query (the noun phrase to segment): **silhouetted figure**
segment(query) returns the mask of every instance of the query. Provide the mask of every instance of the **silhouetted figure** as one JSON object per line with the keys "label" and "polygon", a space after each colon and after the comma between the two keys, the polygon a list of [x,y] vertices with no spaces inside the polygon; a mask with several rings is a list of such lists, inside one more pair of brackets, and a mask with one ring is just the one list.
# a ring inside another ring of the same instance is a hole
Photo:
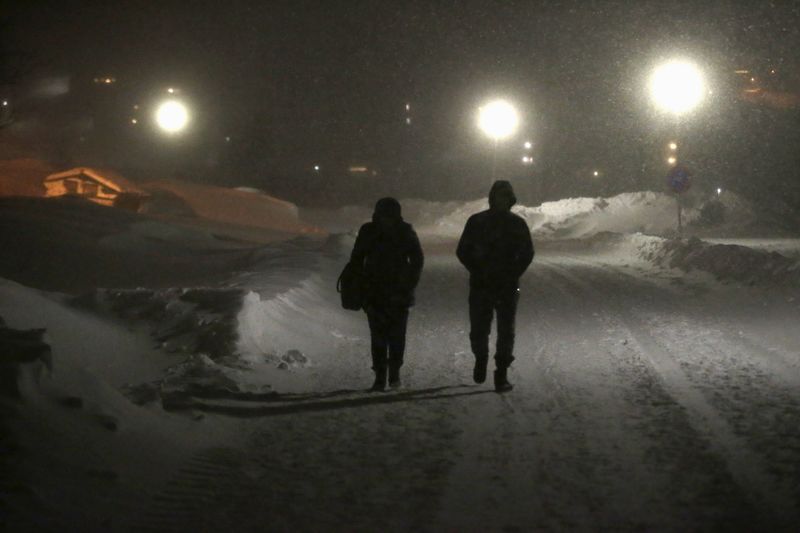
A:
{"label": "silhouetted figure", "polygon": [[396,199],[387,197],[379,200],[376,204],[372,221],[365,224],[360,228],[351,256],[351,263],[362,271],[366,285],[364,308],[367,314],[371,336],[372,367],[375,373],[375,381],[371,390],[380,391],[385,390],[388,370],[389,386],[394,387],[400,386],[400,369],[403,363],[407,322],[410,307],[414,304],[414,291],[418,283],[424,262],[423,254],[418,238],[411,225],[402,220],[400,203]]}
{"label": "silhouetted figure", "polygon": [[509,210],[517,202],[511,184],[506,181],[495,181],[489,193],[489,209],[471,216],[467,222],[457,248],[457,257],[470,273],[470,292],[469,296],[471,348],[476,359],[473,375],[475,383],[483,383],[486,378],[489,350],[489,337],[493,315],[497,313],[496,369],[494,375],[495,390],[505,392],[513,388],[507,378],[507,370],[514,359],[513,354],[515,331],[515,318],[519,296],[519,279],[531,263],[534,255],[534,250],[529,228],[523,219]]}

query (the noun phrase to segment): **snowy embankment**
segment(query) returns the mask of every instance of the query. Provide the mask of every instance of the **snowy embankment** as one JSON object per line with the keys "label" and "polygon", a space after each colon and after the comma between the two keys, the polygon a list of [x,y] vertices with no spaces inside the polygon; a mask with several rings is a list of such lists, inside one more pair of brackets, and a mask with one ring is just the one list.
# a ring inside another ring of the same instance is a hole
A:
{"label": "snowy embankment", "polygon": [[[624,193],[611,198],[571,198],[545,203],[536,207],[515,205],[513,211],[524,218],[528,224],[535,239],[571,239],[591,236],[601,232],[634,233],[638,232],[656,235],[673,234],[676,223],[676,206],[674,198],[666,194],[646,191],[633,193]],[[412,199],[402,201],[404,218],[414,225],[420,235],[429,238],[458,238],[469,216],[487,208],[489,203],[484,199],[467,202],[433,202]],[[301,217],[334,232],[354,231],[371,216],[371,209],[364,207],[348,206],[333,212],[310,209],[301,212]],[[697,209],[685,209],[684,221],[690,223],[698,219],[699,213]]]}

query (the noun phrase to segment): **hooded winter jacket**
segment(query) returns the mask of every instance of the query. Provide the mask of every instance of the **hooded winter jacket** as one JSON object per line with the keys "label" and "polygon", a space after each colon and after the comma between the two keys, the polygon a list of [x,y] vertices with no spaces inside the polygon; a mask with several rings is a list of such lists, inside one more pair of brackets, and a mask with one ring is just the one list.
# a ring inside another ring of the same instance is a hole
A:
{"label": "hooded winter jacket", "polygon": [[382,198],[376,205],[372,221],[365,224],[360,228],[351,256],[351,263],[364,274],[367,284],[366,304],[378,307],[411,307],[414,303],[414,291],[419,281],[424,261],[423,253],[417,236],[411,225],[403,221],[399,202],[393,198]]}
{"label": "hooded winter jacket", "polygon": [[529,229],[524,219],[511,212],[510,208],[516,201],[511,185],[506,181],[496,181],[492,188],[489,197],[490,209],[471,216],[467,222],[457,248],[457,257],[470,273],[470,285],[474,288],[492,290],[518,288],[520,278],[530,264],[534,256],[534,249]]}

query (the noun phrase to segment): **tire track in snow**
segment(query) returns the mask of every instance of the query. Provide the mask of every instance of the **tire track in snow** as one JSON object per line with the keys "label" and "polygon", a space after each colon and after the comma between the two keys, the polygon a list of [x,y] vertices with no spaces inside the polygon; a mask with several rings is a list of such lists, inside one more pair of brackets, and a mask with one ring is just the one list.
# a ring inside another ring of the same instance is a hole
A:
{"label": "tire track in snow", "polygon": [[[585,291],[604,299],[605,303],[615,309],[614,315],[605,317],[620,331],[633,340],[638,351],[659,377],[662,385],[673,400],[686,408],[694,429],[708,441],[719,457],[725,461],[726,467],[741,490],[748,494],[759,514],[759,522],[787,528],[796,517],[796,504],[790,496],[777,488],[780,484],[770,473],[761,455],[752,450],[746,441],[738,436],[721,411],[717,410],[699,388],[693,384],[669,349],[662,346],[658,339],[647,332],[649,325],[635,314],[635,309],[623,306],[613,294],[602,294],[590,283],[559,264],[548,263],[554,271]],[[604,273],[603,282],[608,284],[608,278],[633,278],[619,271],[611,270]],[[597,266],[584,261],[576,260],[588,272],[598,272]],[[633,279],[625,279],[624,284],[630,283]]]}

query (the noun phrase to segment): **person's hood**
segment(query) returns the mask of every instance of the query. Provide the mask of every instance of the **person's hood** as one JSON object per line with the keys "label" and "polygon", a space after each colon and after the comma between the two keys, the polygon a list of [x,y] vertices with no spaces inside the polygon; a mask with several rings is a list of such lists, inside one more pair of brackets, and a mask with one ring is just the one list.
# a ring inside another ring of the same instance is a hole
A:
{"label": "person's hood", "polygon": [[499,207],[498,202],[498,198],[504,196],[508,197],[511,201],[511,207],[515,204],[517,200],[512,186],[510,182],[503,180],[496,180],[493,184],[489,193],[489,204],[490,208],[494,209]]}
{"label": "person's hood", "polygon": [[378,217],[384,217],[389,218],[397,222],[402,222],[401,205],[397,199],[390,197],[385,197],[377,201],[372,218],[373,222],[378,222]]}

